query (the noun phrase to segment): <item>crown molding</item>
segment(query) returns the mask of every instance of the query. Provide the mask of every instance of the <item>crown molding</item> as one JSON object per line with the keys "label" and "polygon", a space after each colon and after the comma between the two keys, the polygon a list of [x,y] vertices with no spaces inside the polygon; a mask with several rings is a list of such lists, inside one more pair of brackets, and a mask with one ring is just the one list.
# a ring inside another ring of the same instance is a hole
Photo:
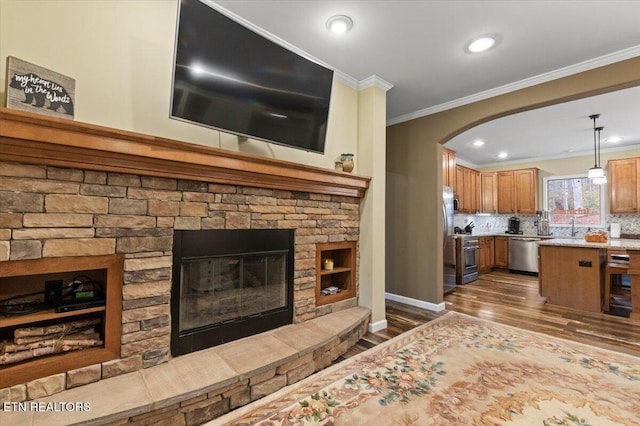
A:
{"label": "crown molding", "polygon": [[[588,156],[593,157],[593,150],[583,150],[565,153],[549,156],[541,156],[509,161],[510,160],[477,165],[479,164],[472,163],[462,159],[456,159],[462,165],[471,168],[478,169],[482,169],[500,166],[504,166],[543,161],[549,161],[567,158],[574,158]],[[601,149],[601,154],[606,154],[640,149],[640,144],[636,144],[632,145],[628,145],[604,149]]]}
{"label": "crown molding", "polygon": [[479,101],[518,90],[547,82],[614,63],[640,56],[640,44],[626,49],[585,61],[536,76],[494,88],[489,90],[424,109],[387,120],[387,126],[393,125],[419,118]]}
{"label": "crown molding", "polygon": [[356,79],[346,74],[341,71],[334,69],[334,80],[339,81],[344,84],[353,89],[358,90],[359,90],[359,81]]}
{"label": "crown molding", "polygon": [[385,91],[385,92],[391,89],[394,85],[375,75],[373,75],[359,82],[358,86],[358,90],[364,90],[371,87],[376,87]]}

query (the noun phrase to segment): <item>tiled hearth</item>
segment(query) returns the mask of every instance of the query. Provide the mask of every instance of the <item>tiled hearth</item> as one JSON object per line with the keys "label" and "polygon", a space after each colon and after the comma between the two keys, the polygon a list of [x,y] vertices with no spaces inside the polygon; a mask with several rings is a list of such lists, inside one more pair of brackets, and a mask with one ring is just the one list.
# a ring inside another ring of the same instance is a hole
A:
{"label": "tiled hearth", "polygon": [[[76,135],[88,133],[86,145],[94,148],[101,143],[126,151],[134,148],[122,148],[124,142],[173,145],[171,141],[159,141],[89,125],[60,123],[46,118],[33,119],[27,115],[1,110],[0,118],[9,115],[25,122],[25,128],[4,126],[0,133],[0,243],[0,263],[27,259],[122,254],[124,258],[121,353],[120,358],[0,390],[0,394],[15,402],[39,398],[70,388],[162,364],[170,359],[170,307],[173,230],[218,229],[295,229],[294,311],[293,322],[298,323],[357,305],[357,298],[316,307],[315,284],[316,243],[358,240],[360,202],[364,189],[344,189],[353,182],[358,186],[369,181],[342,177],[331,170],[326,184],[312,182],[311,178],[325,173],[313,168],[307,170],[294,164],[291,182],[300,183],[309,190],[284,189],[299,187],[286,179],[287,171],[271,171],[276,160],[248,158],[236,153],[226,178],[220,172],[221,165],[211,172],[202,164],[193,167],[203,169],[202,180],[181,178],[188,173],[190,160],[175,160],[185,171],[175,172],[178,177],[166,177],[173,166],[169,159],[155,160],[151,157],[124,160],[121,153],[95,152],[104,158],[104,171],[85,148],[76,148]],[[50,126],[51,135],[34,140],[20,139],[19,134],[31,135],[33,122]],[[228,184],[229,179],[237,181],[253,167],[257,170],[250,173],[267,176],[248,184]],[[114,169],[134,170],[136,165],[162,163],[157,170],[134,173],[123,173]],[[204,148],[193,148],[197,155],[217,158],[217,150]],[[83,167],[61,167],[76,155]],[[41,144],[51,144],[50,162]],[[57,144],[67,144],[68,154],[63,156]],[[186,145],[175,142],[176,149],[192,149]],[[112,137],[108,140],[95,134],[108,132]],[[75,133],[71,135],[60,130],[65,125]],[[127,141],[113,144],[113,136]]]}

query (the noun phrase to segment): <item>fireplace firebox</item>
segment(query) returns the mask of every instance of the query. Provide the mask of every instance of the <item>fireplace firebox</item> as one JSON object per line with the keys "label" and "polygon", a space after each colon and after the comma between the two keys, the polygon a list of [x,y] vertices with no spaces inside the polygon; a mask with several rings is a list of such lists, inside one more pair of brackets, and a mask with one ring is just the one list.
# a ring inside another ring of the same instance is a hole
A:
{"label": "fireplace firebox", "polygon": [[294,230],[267,229],[263,230],[192,230],[174,231],[171,307],[172,320],[171,351],[173,356],[189,353],[276,328],[291,323],[293,315],[294,237]]}

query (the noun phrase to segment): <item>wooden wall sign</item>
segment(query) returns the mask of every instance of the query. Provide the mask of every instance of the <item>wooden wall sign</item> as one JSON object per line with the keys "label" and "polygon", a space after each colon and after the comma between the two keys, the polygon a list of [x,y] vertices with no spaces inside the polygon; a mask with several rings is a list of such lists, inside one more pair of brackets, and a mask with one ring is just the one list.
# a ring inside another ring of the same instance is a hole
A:
{"label": "wooden wall sign", "polygon": [[71,78],[47,69],[10,56],[7,59],[7,72],[6,107],[14,109],[70,119],[74,117],[75,80]]}

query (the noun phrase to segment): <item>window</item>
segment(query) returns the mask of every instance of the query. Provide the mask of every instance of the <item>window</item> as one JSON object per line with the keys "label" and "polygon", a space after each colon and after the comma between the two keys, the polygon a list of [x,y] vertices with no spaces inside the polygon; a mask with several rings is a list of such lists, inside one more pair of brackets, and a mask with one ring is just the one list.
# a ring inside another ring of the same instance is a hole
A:
{"label": "window", "polygon": [[591,180],[585,176],[555,176],[544,178],[544,201],[545,209],[549,211],[550,225],[555,226],[571,226],[571,218],[575,220],[575,226],[590,227],[605,227],[605,209],[604,194],[606,185],[593,184]]}

